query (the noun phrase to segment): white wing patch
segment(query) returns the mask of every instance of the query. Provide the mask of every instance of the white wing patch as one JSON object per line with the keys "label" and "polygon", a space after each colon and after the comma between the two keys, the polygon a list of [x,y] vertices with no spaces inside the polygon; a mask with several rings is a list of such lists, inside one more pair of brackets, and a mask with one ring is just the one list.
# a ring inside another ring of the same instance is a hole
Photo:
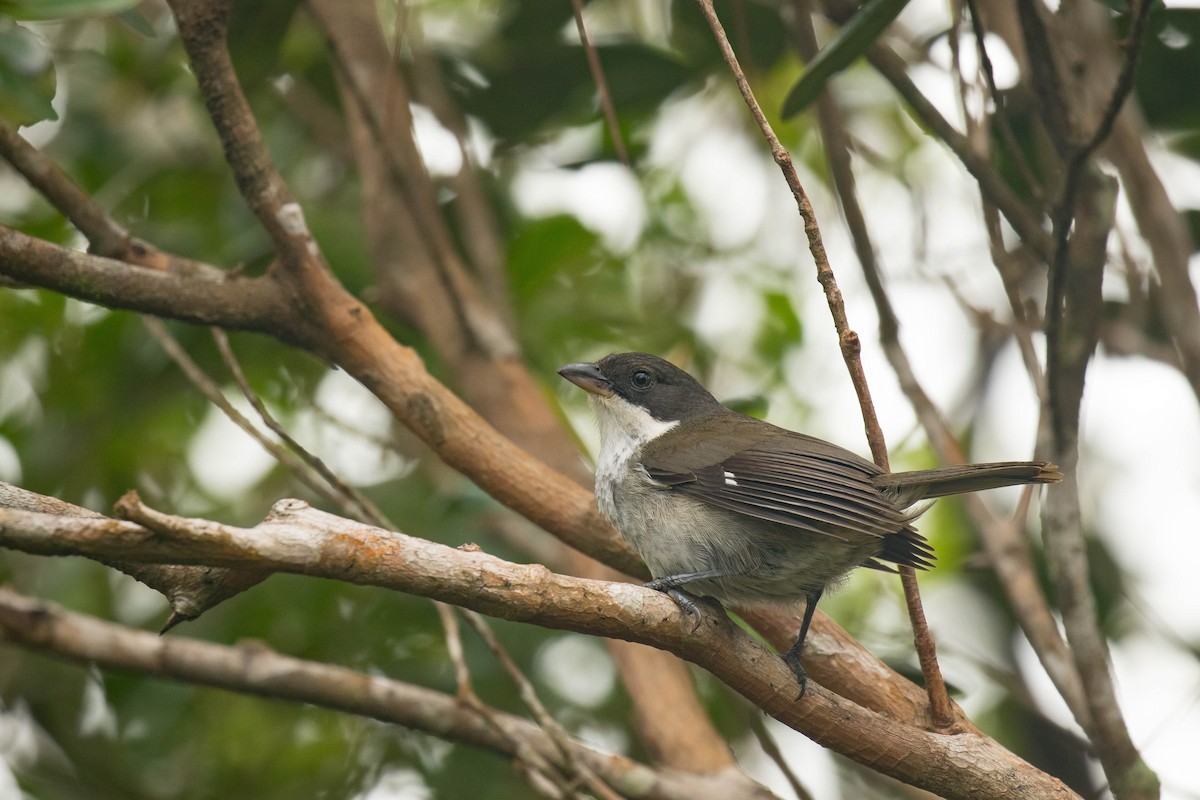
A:
{"label": "white wing patch", "polygon": [[727,471],[723,471],[724,483],[729,486],[733,486],[735,487],[739,485],[737,481],[734,473]]}

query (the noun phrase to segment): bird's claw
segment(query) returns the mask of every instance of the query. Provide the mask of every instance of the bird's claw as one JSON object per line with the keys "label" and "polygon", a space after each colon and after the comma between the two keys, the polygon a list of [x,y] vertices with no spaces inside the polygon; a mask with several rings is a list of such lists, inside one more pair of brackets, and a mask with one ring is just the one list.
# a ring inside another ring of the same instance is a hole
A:
{"label": "bird's claw", "polygon": [[781,656],[795,676],[800,686],[800,690],[796,699],[799,700],[803,697],[807,688],[807,684],[808,680],[806,672],[802,666],[799,653],[789,651]]}
{"label": "bird's claw", "polygon": [[692,622],[691,632],[698,630],[702,621],[703,616],[695,601],[686,593],[682,590],[661,579],[657,579],[645,583],[643,587],[667,594]]}

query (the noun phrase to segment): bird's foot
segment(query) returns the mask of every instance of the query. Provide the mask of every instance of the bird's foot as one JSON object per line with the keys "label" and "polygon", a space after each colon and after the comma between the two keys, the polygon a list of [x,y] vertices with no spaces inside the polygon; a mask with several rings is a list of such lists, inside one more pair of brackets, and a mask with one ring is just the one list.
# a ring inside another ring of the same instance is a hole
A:
{"label": "bird's foot", "polygon": [[800,654],[794,650],[791,650],[781,656],[795,676],[799,684],[800,690],[796,699],[799,700],[803,697],[807,687],[808,677],[801,663]]}
{"label": "bird's foot", "polygon": [[698,630],[703,619],[703,615],[693,598],[685,592],[675,586],[657,581],[651,581],[643,585],[648,588],[665,593],[670,597],[691,621],[691,632]]}

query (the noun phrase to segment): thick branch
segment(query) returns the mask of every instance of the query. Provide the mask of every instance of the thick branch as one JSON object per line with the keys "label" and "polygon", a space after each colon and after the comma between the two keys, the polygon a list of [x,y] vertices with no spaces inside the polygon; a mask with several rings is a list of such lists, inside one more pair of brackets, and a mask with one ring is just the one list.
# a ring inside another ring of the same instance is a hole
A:
{"label": "thick branch", "polygon": [[[172,612],[164,627],[164,631],[181,621],[195,618],[210,608],[264,580],[270,573],[261,570],[231,569],[216,567],[141,563],[141,562],[99,558],[101,562],[130,576],[164,595],[170,604]],[[41,495],[0,481],[0,508],[29,511],[62,516],[96,519],[106,519],[102,515],[89,509],[74,505],[56,498]]]}
{"label": "thick branch", "polygon": [[696,632],[671,600],[655,592],[626,584],[591,581],[554,574],[539,565],[514,565],[470,548],[455,549],[337,518],[296,501],[280,501],[266,521],[250,530],[159,514],[132,498],[121,503],[126,514],[154,527],[153,531],[130,522],[68,518],[0,509],[0,540],[11,547],[45,554],[68,553],[218,565],[240,564],[374,585],[434,598],[495,616],[560,629],[637,641],[673,652],[705,668],[772,715],[823,744],[875,770],[950,798],[1010,795],[1017,786],[1023,798],[1069,798],[1075,796],[1057,780],[1034,769],[987,738],[970,732],[949,736],[914,729],[868,711],[810,683],[804,702],[796,702],[797,686],[791,671],[774,653],[722,617],[707,610]]}
{"label": "thick branch", "polygon": [[283,267],[294,272],[313,262],[323,264],[323,259],[306,225],[301,207],[272,164],[248,103],[240,88],[226,45],[226,37],[231,3],[227,0],[176,0],[170,4],[202,96],[223,146],[226,158],[244,200],[274,242]]}
{"label": "thick branch", "polygon": [[294,340],[292,324],[296,315],[272,279],[229,276],[219,280],[184,276],[129,264],[64,248],[0,225],[0,273],[23,283],[50,289],[66,295],[112,308],[132,310],[190,322],[227,328],[271,333],[286,341]]}
{"label": "thick branch", "polygon": [[[546,466],[497,432],[428,373],[416,353],[393,340],[358,302],[341,292],[349,311],[341,318],[343,326],[363,326],[363,336],[326,330],[326,338],[343,343],[338,362],[367,386],[448,465],[460,471],[497,500],[584,553],[632,577],[650,577],[644,565],[602,517],[590,492]],[[182,278],[65,249],[0,226],[0,273],[112,308],[135,310],[202,324],[267,332],[289,342],[296,309],[286,303],[283,293],[272,288],[273,278],[230,278],[221,282]],[[926,717],[910,703],[911,683],[879,663],[829,618],[818,611],[812,633],[838,643],[823,659],[820,647],[811,647],[806,661],[815,680],[836,688],[846,697],[902,720],[919,721]],[[792,615],[759,613],[753,617],[778,648],[788,647],[797,630]],[[844,658],[871,661],[880,672],[858,682],[839,665]],[[322,351],[335,346],[326,341],[317,346],[301,341],[299,345]],[[259,302],[267,306],[261,317],[247,310]]]}
{"label": "thick branch", "polygon": [[[166,638],[60,609],[0,587],[0,639],[81,663],[220,688],[247,694],[309,704],[393,723],[514,759],[531,747],[541,758],[563,771],[567,767],[562,751],[542,729],[522,718],[490,708],[485,716],[453,696],[414,685],[338,667],[281,655],[258,643],[232,647],[173,637]],[[603,754],[572,739],[569,754],[627,796],[647,800],[725,800],[731,796],[767,799],[775,796],[733,774],[701,777],[651,768],[623,757]]]}

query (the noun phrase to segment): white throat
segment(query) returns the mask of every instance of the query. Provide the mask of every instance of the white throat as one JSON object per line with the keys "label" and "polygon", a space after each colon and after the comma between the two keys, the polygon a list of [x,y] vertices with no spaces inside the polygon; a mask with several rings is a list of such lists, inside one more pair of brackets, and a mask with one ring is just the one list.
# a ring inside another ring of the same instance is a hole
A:
{"label": "white throat", "polygon": [[678,426],[678,421],[663,422],[653,417],[645,408],[631,403],[618,395],[614,394],[609,396],[589,395],[589,402],[593,409],[598,424],[600,436],[600,451],[597,459],[595,488],[599,507],[612,521],[616,519],[614,486],[625,474],[631,460],[643,445]]}

